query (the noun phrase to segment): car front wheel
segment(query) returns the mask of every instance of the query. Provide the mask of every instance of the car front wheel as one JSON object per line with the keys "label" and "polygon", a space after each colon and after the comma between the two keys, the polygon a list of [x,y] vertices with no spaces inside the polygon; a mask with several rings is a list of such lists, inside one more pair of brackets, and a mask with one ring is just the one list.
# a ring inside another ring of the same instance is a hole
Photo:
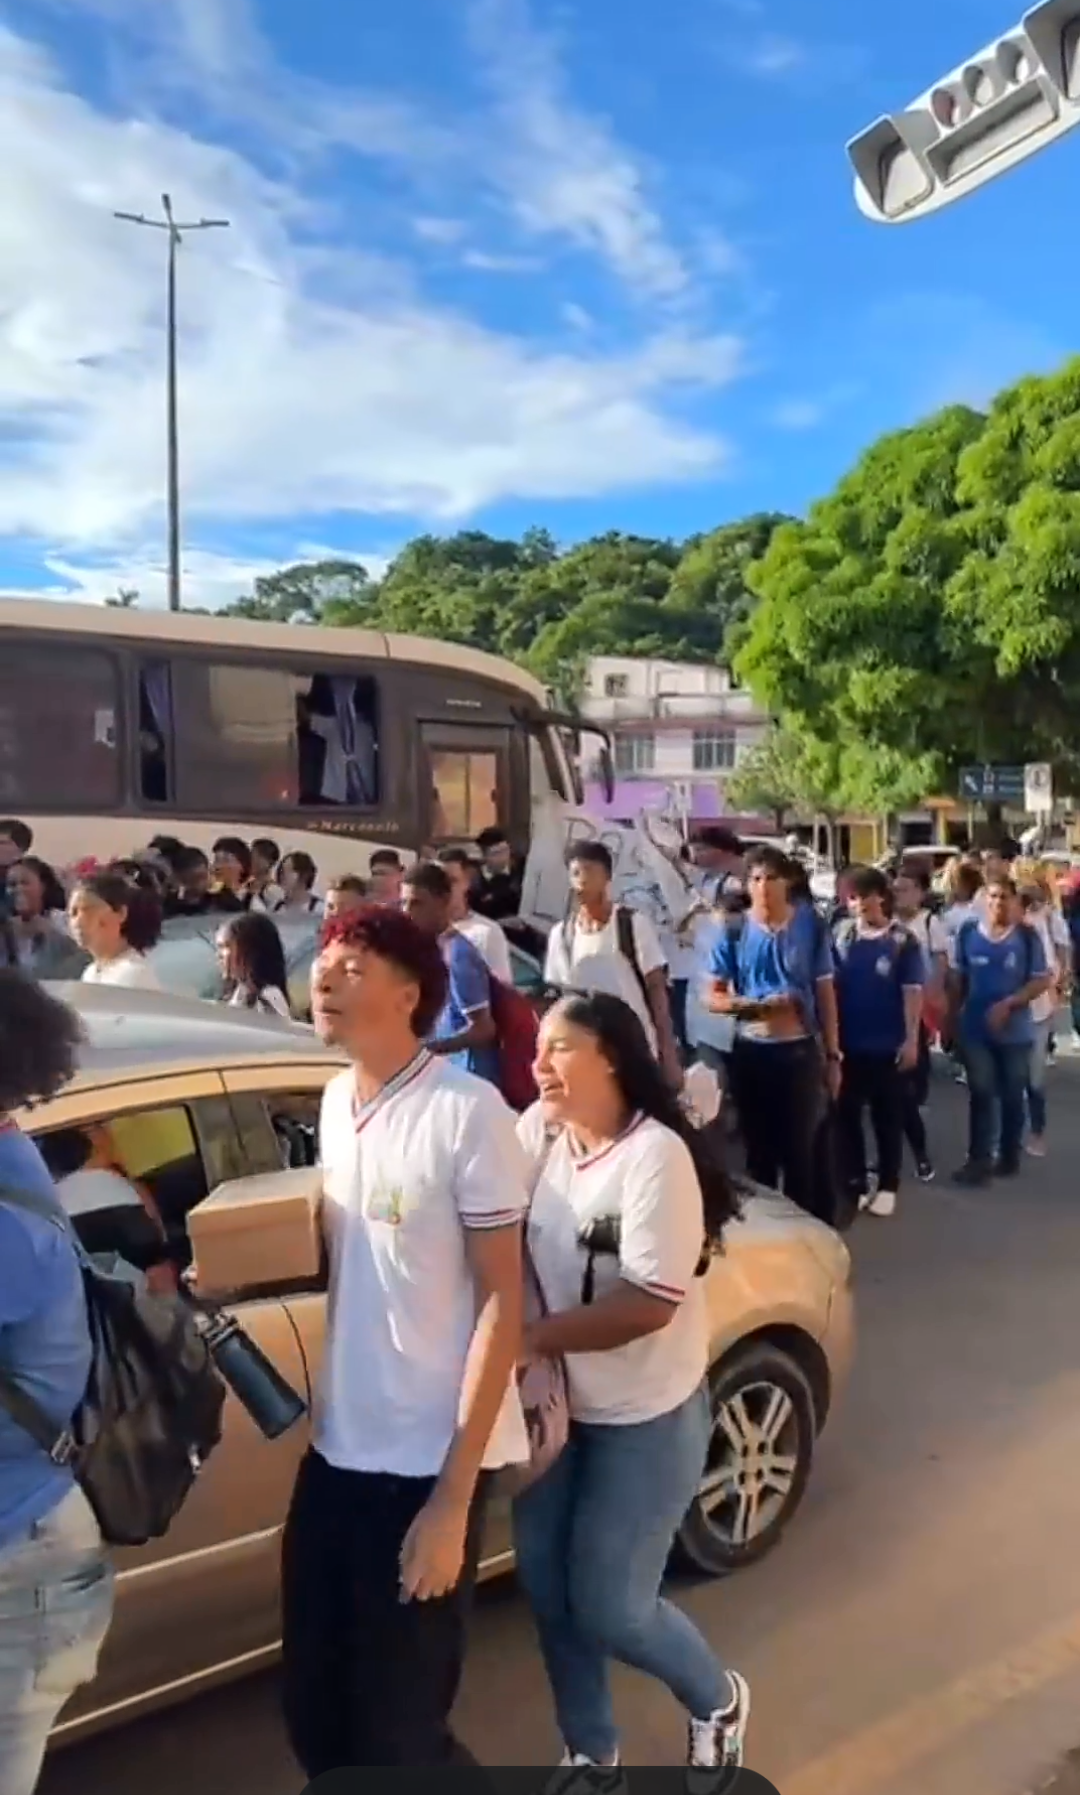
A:
{"label": "car front wheel", "polygon": [[811,1470],[816,1436],[814,1400],[809,1382],[794,1357],[766,1341],[751,1342],[735,1350],[709,1373],[712,1423],[706,1467],[698,1493],[676,1538],[679,1555],[687,1567],[710,1576],[723,1576],[761,1559],[774,1547],[803,1498]]}

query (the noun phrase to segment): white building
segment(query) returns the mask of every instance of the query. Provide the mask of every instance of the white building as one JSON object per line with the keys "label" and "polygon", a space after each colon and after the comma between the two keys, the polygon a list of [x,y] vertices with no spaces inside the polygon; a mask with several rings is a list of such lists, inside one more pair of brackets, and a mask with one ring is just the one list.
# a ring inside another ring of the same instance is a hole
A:
{"label": "white building", "polygon": [[659,788],[679,788],[678,799],[696,817],[725,815],[725,778],[767,730],[769,720],[747,691],[739,687],[728,670],[719,666],[614,656],[596,656],[589,660],[580,709],[586,718],[602,726],[611,734],[617,780],[620,788],[615,809],[626,812],[634,795],[631,786],[640,785],[642,807],[652,807],[661,796]]}

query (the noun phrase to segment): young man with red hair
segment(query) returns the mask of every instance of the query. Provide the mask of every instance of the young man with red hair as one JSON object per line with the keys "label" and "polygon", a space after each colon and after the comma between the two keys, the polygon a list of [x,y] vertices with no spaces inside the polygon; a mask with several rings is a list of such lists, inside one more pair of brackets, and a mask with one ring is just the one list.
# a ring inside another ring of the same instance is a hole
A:
{"label": "young man with red hair", "polygon": [[330,1276],[326,1343],[316,1404],[313,1444],[298,1474],[283,1550],[284,1700],[292,1746],[309,1780],[341,1767],[430,1767],[467,1759],[448,1728],[464,1657],[466,1610],[478,1559],[485,1473],[525,1457],[526,1441],[514,1374],[521,1332],[521,1224],[527,1201],[526,1170],[512,1115],[496,1088],[424,1047],[446,1000],[447,976],[439,943],[398,910],[367,905],[327,925],[312,984],[315,1028],[352,1061],[325,1089],[320,1126],[324,1229]]}

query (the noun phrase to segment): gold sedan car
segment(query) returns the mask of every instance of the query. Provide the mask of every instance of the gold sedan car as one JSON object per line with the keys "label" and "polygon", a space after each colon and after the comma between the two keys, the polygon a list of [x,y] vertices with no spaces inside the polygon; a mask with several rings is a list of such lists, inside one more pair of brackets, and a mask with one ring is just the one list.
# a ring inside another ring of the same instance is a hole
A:
{"label": "gold sedan car", "polygon": [[[192,1000],[90,986],[55,987],[82,1015],[88,1033],[79,1075],[57,1098],[20,1118],[55,1163],[73,1131],[89,1138],[99,1162],[110,1163],[155,1200],[178,1264],[188,1263],[200,1204],[242,1241],[248,1286],[235,1289],[231,1303],[242,1324],[296,1389],[310,1398],[323,1345],[325,1300],[299,1260],[284,1264],[281,1229],[259,1224],[275,1208],[274,1199],[316,1182],[317,1120],[322,1087],[341,1062],[309,1030]],[[849,1253],[838,1237],[774,1194],[753,1197],[708,1275],[712,1331],[713,1435],[701,1490],[680,1532],[680,1553],[701,1571],[720,1575],[760,1558],[776,1543],[805,1492],[818,1436],[847,1372],[853,1334]],[[59,1743],[269,1664],[278,1649],[278,1546],[293,1480],[308,1439],[305,1424],[268,1443],[230,1394],[222,1439],[164,1540],[119,1554],[116,1614],[95,1683],[75,1698],[56,1729]],[[493,1506],[484,1559],[485,1576],[512,1567],[508,1505]]]}

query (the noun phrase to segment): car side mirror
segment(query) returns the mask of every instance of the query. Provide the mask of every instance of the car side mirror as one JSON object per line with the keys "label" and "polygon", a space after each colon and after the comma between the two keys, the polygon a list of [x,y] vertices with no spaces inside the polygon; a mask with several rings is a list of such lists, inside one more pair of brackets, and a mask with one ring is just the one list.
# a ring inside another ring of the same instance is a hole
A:
{"label": "car side mirror", "polygon": [[192,1283],[198,1296],[223,1301],[229,1298],[280,1295],[320,1289],[325,1286],[325,1258],[321,1233],[322,1169],[306,1167],[224,1181],[188,1213],[187,1224],[193,1251]]}

